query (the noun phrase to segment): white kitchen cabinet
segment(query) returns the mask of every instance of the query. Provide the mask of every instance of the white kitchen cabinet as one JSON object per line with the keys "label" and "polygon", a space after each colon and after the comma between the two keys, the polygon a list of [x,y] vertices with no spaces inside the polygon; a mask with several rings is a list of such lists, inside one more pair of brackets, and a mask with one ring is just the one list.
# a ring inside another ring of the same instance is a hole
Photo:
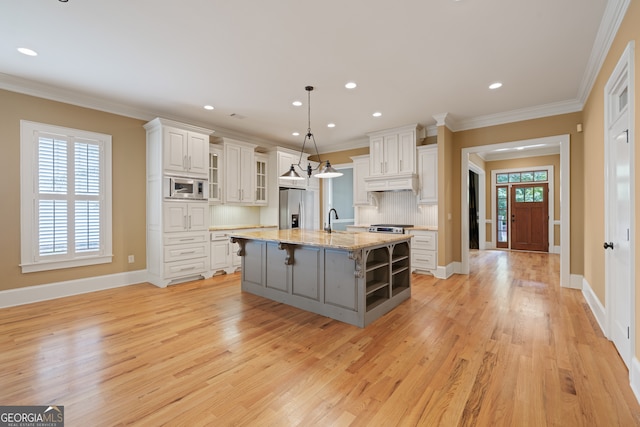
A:
{"label": "white kitchen cabinet", "polygon": [[225,173],[223,199],[225,203],[249,205],[254,203],[254,178],[255,174],[254,157],[254,152],[256,145],[224,138],[224,169]]}
{"label": "white kitchen cabinet", "polygon": [[432,145],[420,146],[417,148],[418,158],[418,168],[420,188],[418,195],[418,204],[438,204],[438,183],[437,179],[438,175],[438,153],[436,144],[430,144]]}
{"label": "white kitchen cabinet", "polygon": [[230,274],[238,271],[241,267],[242,257],[238,255],[239,245],[230,241],[229,235],[236,232],[245,232],[273,230],[277,227],[260,227],[262,228],[223,230],[210,231],[210,263],[212,274],[223,272]]}
{"label": "white kitchen cabinet", "polygon": [[146,190],[147,210],[147,280],[157,286],[164,287],[170,284],[203,277],[210,277],[210,247],[208,239],[208,204],[206,200],[202,201],[168,200],[163,197],[163,178],[165,174],[190,176],[207,179],[209,172],[209,135],[214,131],[207,129],[158,118],[144,124],[147,134],[147,185]]}
{"label": "white kitchen cabinet", "polygon": [[222,187],[224,179],[222,164],[222,150],[212,144],[211,143],[209,151],[209,202],[214,203],[218,203],[222,202]]}
{"label": "white kitchen cabinet", "polygon": [[353,164],[353,200],[354,206],[368,206],[372,204],[372,199],[369,192],[367,192],[365,178],[369,177],[370,159],[370,155],[363,155],[361,156],[357,156],[351,157]]}
{"label": "white kitchen cabinet", "polygon": [[171,126],[163,126],[164,166],[165,172],[179,175],[203,177],[207,177],[208,167],[209,138],[208,135],[194,132]]}
{"label": "white kitchen cabinet", "polygon": [[437,267],[437,231],[427,230],[409,229],[408,232],[414,236],[411,241],[411,263],[412,271],[417,272],[425,272],[434,274]]}
{"label": "white kitchen cabinet", "polygon": [[255,205],[268,205],[268,154],[256,153],[255,156]]}
{"label": "white kitchen cabinet", "polygon": [[179,201],[165,201],[163,206],[164,214],[164,232],[195,231],[206,231],[208,228],[208,205],[204,202],[191,202],[191,203]]}
{"label": "white kitchen cabinet", "polygon": [[379,176],[392,176],[416,173],[416,165],[415,154],[418,133],[421,128],[417,124],[403,127],[376,132],[368,134],[370,141],[370,176],[374,177]]}

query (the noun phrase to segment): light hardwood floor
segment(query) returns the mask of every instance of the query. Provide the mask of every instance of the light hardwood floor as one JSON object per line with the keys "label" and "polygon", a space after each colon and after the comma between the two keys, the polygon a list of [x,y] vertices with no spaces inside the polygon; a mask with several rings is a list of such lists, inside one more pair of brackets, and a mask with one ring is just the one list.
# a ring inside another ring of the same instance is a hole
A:
{"label": "light hardwood floor", "polygon": [[471,253],[471,276],[456,275],[446,281],[414,274],[412,298],[368,327],[363,329],[240,292],[239,273],[162,289],[144,284],[0,310],[0,405],[64,405],[67,427],[127,425],[152,426],[256,425],[263,426],[414,426],[640,426],[640,408],[630,388],[627,371],[611,343],[603,337],[579,290],[559,289],[558,255],[493,251]]}

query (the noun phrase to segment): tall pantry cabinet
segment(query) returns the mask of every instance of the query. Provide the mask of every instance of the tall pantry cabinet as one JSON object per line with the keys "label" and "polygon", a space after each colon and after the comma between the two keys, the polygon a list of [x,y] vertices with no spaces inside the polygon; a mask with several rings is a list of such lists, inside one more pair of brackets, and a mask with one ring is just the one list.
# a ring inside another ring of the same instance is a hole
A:
{"label": "tall pantry cabinet", "polygon": [[208,225],[208,200],[181,200],[165,199],[163,195],[163,184],[165,175],[202,179],[208,188],[209,138],[211,130],[159,118],[144,124],[147,134],[147,262],[148,281],[159,287],[165,287],[170,284],[201,277],[210,277],[210,252]]}

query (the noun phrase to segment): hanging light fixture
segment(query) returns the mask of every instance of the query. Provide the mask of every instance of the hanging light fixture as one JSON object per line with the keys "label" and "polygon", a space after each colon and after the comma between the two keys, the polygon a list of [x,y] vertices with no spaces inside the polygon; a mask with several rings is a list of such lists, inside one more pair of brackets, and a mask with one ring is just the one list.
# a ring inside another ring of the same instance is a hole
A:
{"label": "hanging light fixture", "polygon": [[[299,162],[296,164],[291,164],[289,171],[279,177],[288,179],[301,180],[305,179],[296,172],[295,167],[296,166],[302,171],[306,172],[307,176],[311,178],[313,171],[322,168],[320,172],[314,175],[319,178],[335,178],[343,175],[342,173],[333,168],[328,160],[324,161],[320,160],[320,157],[314,135],[311,133],[310,118],[310,93],[314,90],[314,86],[306,86],[305,89],[308,93],[308,129],[303,142],[303,145],[300,152]],[[320,164],[315,168],[313,168],[309,162],[305,170],[301,165],[302,158],[307,141],[312,141]]]}

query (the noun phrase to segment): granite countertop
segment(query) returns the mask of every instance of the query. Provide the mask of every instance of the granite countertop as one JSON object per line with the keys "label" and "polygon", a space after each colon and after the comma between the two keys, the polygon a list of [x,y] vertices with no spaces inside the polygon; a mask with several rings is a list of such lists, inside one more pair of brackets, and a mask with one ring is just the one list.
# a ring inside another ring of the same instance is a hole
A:
{"label": "granite countertop", "polygon": [[268,228],[279,228],[275,225],[249,224],[251,225],[234,225],[214,226],[210,226],[208,231],[216,231],[237,230],[249,229]]}
{"label": "granite countertop", "polygon": [[410,239],[412,236],[405,234],[373,233],[356,233],[336,231],[329,233],[319,230],[315,230],[287,229],[289,230],[271,230],[248,232],[234,232],[229,235],[233,237],[250,240],[258,240],[279,242],[283,243],[301,245],[325,247],[349,250],[355,250],[388,243],[403,241]]}
{"label": "granite countertop", "polygon": [[[407,230],[420,230],[435,231],[439,230],[437,226],[427,226],[418,225],[411,227],[407,227]],[[346,227],[359,228],[368,229],[370,225],[349,225]]]}

